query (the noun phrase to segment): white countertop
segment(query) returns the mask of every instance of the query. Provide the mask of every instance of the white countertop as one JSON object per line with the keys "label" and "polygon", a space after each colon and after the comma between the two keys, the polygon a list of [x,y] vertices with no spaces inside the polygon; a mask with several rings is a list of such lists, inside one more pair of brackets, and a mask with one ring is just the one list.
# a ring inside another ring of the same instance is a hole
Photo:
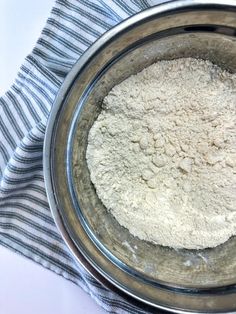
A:
{"label": "white countertop", "polygon": [[103,314],[107,312],[98,306],[92,298],[79,287],[74,284],[37,264],[30,260],[18,255],[7,249],[0,246],[0,314],[49,314]]}
{"label": "white countertop", "polygon": [[[0,313],[3,314],[50,314],[54,313],[61,314],[101,314],[106,312],[98,306],[93,299],[80,288],[74,284],[33,262],[11,251],[0,246]],[[0,73],[0,92],[1,96],[9,87],[15,78],[18,69],[25,57],[30,52],[44,25],[55,0],[42,0],[38,1],[26,0],[0,0]]]}

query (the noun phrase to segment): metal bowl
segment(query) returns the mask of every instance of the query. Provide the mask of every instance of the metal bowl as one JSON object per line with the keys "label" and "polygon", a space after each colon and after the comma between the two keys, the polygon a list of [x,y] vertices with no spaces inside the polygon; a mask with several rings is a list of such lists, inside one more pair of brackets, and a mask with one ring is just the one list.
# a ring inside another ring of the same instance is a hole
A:
{"label": "metal bowl", "polygon": [[220,1],[187,0],[185,1],[174,1],[148,9],[128,19],[106,33],[89,48],[72,69],[61,88],[49,118],[44,149],[44,168],[47,193],[51,210],[58,228],[77,261],[81,262],[91,273],[104,282],[103,278],[114,286],[137,299],[154,307],[168,309],[174,312],[221,312],[236,312],[236,239],[232,238],[224,244],[212,249],[197,250],[176,250],[151,244],[134,237],[124,228],[120,226],[99,200],[90,179],[85,156],[88,132],[100,112],[103,99],[113,86],[158,60],[185,57],[193,57],[207,59],[232,72],[236,72],[236,0]]}

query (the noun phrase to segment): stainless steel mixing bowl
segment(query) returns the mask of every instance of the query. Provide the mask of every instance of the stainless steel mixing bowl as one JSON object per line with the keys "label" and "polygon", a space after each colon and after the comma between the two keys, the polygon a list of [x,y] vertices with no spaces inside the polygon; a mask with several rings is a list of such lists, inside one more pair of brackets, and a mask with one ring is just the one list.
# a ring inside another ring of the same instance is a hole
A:
{"label": "stainless steel mixing bowl", "polygon": [[88,132],[100,112],[102,100],[112,87],[126,78],[158,60],[185,57],[193,57],[207,59],[232,72],[236,72],[236,1],[198,0],[187,0],[185,1],[174,1],[148,9],[128,19],[109,31],[91,46],[72,69],[61,88],[51,113],[47,129],[44,151],[44,165],[46,188],[51,209],[57,225],[76,260],[80,261],[89,271],[102,281],[110,282],[114,286],[137,299],[152,306],[171,310],[175,312],[236,312],[236,239],[232,238],[224,244],[215,248],[198,251],[191,250],[176,250],[151,244],[140,240],[131,235],[126,229],[120,226],[104,207],[98,198],[90,179],[85,157]]}

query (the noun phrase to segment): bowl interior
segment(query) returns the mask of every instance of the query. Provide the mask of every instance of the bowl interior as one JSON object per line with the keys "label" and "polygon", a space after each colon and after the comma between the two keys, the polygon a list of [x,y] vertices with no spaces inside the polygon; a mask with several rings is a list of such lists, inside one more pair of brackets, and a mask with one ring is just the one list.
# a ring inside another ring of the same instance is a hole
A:
{"label": "bowl interior", "polygon": [[141,240],[133,236],[124,228],[120,226],[99,200],[90,178],[85,156],[86,152],[88,132],[101,110],[102,101],[112,87],[131,75],[136,73],[158,60],[166,60],[184,57],[192,57],[206,59],[232,72],[236,72],[236,42],[231,29],[219,29],[213,31],[206,29],[196,28],[179,28],[163,33],[154,34],[135,44],[122,52],[119,57],[111,61],[103,71],[94,79],[92,87],[86,93],[78,110],[74,125],[74,129],[71,144],[72,156],[70,178],[76,200],[76,209],[78,217],[92,240],[103,254],[119,267],[131,274],[153,284],[157,282],[161,284],[185,288],[200,288],[219,287],[236,283],[236,237],[232,238],[225,243],[213,249],[198,250],[177,250],[152,244]]}

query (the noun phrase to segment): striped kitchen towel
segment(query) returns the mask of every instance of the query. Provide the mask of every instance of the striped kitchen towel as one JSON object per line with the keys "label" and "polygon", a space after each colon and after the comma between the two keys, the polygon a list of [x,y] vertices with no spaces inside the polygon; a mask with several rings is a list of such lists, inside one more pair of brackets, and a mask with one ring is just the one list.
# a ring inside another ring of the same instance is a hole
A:
{"label": "striped kitchen towel", "polygon": [[88,47],[102,34],[116,24],[139,11],[163,1],[157,0],[57,0],[53,8],[45,26],[31,54],[27,56],[20,70],[14,83],[8,92],[0,98],[0,243],[5,246],[37,262],[72,281],[84,289],[105,309],[111,313],[147,313],[102,286],[95,280],[80,266],[75,263],[56,228],[50,212],[45,192],[42,163],[43,145],[45,130],[50,110],[61,84],[73,65]]}

